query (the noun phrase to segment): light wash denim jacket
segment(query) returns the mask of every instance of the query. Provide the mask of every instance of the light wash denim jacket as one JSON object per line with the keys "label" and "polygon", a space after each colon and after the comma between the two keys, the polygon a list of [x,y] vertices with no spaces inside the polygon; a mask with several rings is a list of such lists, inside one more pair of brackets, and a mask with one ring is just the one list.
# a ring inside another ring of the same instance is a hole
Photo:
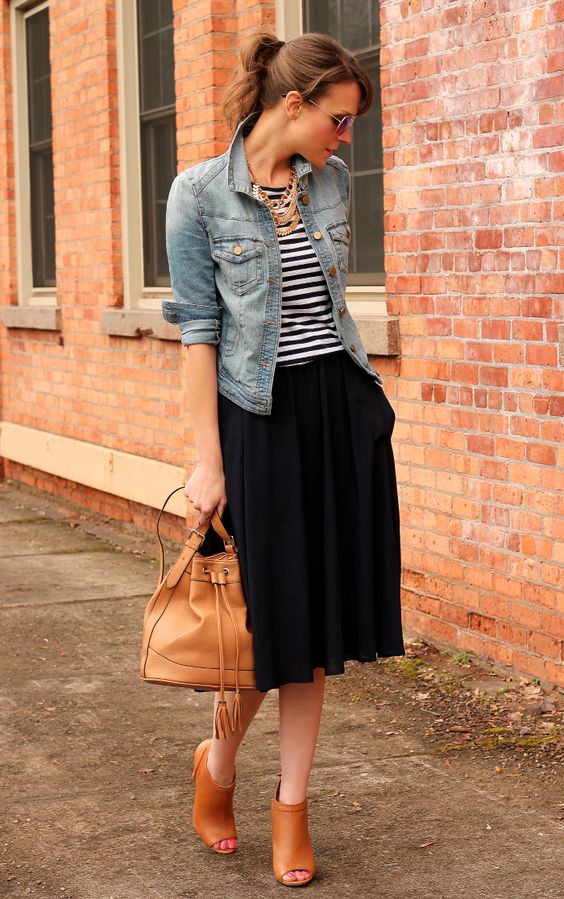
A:
{"label": "light wash denim jacket", "polygon": [[[256,111],[240,122],[227,152],[186,169],[174,179],[168,198],[166,214],[166,244],[174,301],[162,301],[164,319],[179,325],[182,344],[208,343],[217,345],[217,390],[245,409],[260,414],[272,413],[272,387],[281,328],[282,273],[281,258],[274,222],[268,207],[254,198],[242,141],[260,114]],[[382,377],[371,368],[355,324],[345,304],[349,243],[350,173],[344,161],[331,155],[324,168],[315,168],[298,153],[294,158],[299,181],[298,204],[300,215],[326,277],[338,336],[352,359],[380,385]]]}

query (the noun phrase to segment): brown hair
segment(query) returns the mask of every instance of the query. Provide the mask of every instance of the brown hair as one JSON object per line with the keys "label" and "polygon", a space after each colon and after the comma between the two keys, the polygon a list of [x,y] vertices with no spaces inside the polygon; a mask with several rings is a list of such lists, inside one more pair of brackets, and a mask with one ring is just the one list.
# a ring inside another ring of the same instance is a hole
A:
{"label": "brown hair", "polygon": [[346,81],[356,81],[361,91],[361,98],[358,114],[367,112],[373,100],[373,86],[367,73],[352,54],[337,41],[323,33],[309,32],[298,36],[287,42],[279,40],[271,33],[259,30],[246,37],[241,44],[238,67],[226,88],[222,105],[224,116],[231,130],[235,131],[239,122],[256,110],[261,111],[275,106],[284,94],[296,89],[304,98],[320,99],[328,89],[329,85]]}

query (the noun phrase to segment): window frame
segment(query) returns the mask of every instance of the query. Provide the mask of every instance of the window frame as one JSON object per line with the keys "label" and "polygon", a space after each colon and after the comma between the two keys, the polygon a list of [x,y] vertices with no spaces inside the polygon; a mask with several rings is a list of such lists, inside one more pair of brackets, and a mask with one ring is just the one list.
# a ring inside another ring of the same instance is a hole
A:
{"label": "window frame", "polygon": [[[12,50],[12,103],[14,159],[15,225],[17,270],[17,309],[6,307],[8,313],[23,309],[32,311],[44,309],[52,311],[57,307],[57,284],[38,288],[33,283],[31,188],[29,145],[29,120],[26,33],[26,22],[28,18],[50,7],[49,0],[12,0],[10,7],[10,33]],[[50,326],[46,322],[41,325],[38,319],[37,327]]]}
{"label": "window frame", "polygon": [[167,286],[145,286],[144,281],[143,210],[139,74],[137,0],[118,0],[116,13],[119,124],[120,141],[121,203],[123,279],[123,307],[125,311],[151,312],[156,310],[160,315],[162,299],[170,299],[171,289]]}

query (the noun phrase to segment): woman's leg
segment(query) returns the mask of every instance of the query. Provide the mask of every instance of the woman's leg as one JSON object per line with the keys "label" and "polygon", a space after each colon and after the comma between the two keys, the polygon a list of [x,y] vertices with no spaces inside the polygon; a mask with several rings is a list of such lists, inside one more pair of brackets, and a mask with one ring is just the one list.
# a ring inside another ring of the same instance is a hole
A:
{"label": "woman's leg", "polygon": [[[267,693],[254,690],[244,690],[240,693],[242,701],[242,731],[233,735],[229,729],[227,739],[218,739],[213,737],[208,757],[208,769],[212,779],[225,787],[232,783],[235,772],[235,760],[236,754],[248,728]],[[218,841],[213,845],[217,848],[234,848],[238,843],[235,838],[231,838]],[[232,710],[235,693],[230,692],[225,694],[230,719],[232,720]],[[214,702],[214,719],[220,693],[216,692]]]}
{"label": "woman's leg", "polygon": [[[278,801],[285,804],[296,804],[306,799],[308,782],[312,767],[321,718],[324,697],[325,679],[325,672],[323,668],[316,668],[313,673],[314,677],[313,683],[290,683],[279,687],[280,745],[281,767],[282,774]],[[288,881],[306,879],[310,872],[303,869],[288,872]]]}

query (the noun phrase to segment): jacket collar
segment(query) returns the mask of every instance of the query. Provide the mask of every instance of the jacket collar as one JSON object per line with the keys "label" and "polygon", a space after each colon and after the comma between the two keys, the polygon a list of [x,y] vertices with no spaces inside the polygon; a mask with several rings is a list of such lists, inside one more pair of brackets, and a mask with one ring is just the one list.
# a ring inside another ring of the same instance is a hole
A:
{"label": "jacket collar", "polygon": [[[228,156],[228,189],[252,194],[252,186],[243,144],[243,140],[251,130],[260,115],[260,111],[254,111],[239,123],[227,152]],[[298,153],[294,157],[298,179],[302,187],[302,180],[312,169],[311,163]]]}

